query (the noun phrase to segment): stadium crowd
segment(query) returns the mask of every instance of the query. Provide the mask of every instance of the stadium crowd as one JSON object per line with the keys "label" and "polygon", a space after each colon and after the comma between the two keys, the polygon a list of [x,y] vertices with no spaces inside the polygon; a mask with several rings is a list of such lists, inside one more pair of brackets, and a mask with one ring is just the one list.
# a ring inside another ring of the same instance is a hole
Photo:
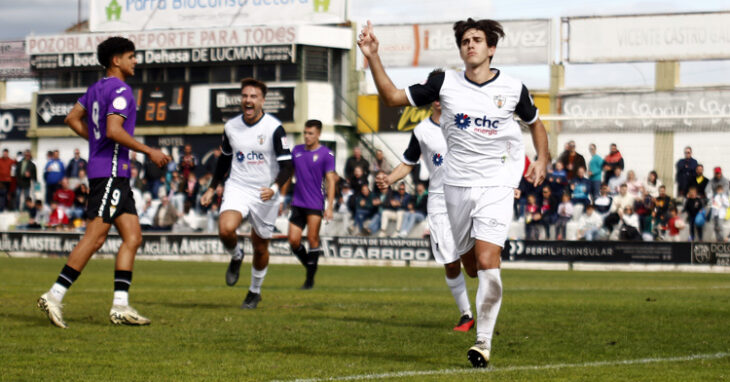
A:
{"label": "stadium crowd", "polygon": [[[509,236],[531,239],[628,240],[680,241],[680,232],[686,229],[688,240],[728,241],[722,224],[730,218],[729,184],[720,167],[714,167],[710,177],[705,176],[704,166],[694,158],[690,147],[685,148],[683,157],[676,162],[676,197],[671,197],[654,170],[641,179],[633,170],[626,170],[625,159],[614,143],[606,156],[599,156],[595,144],[590,144],[588,157],[577,152],[575,142],[570,141],[548,170],[547,180],[537,189],[523,178],[515,194],[513,227]],[[45,168],[37,169],[29,150],[11,157],[5,148],[0,159],[0,211],[17,211],[21,213],[18,228],[33,229],[82,230],[85,224],[85,206],[89,188],[86,172],[87,162],[76,148],[73,157],[64,163],[57,150],[48,152]],[[348,234],[406,237],[420,236],[427,232],[426,223],[428,191],[427,182],[420,181],[417,166],[412,175],[414,188],[401,181],[392,187],[378,188],[374,180],[377,175],[389,173],[392,169],[381,150],[376,150],[371,160],[366,159],[358,146],[346,161],[343,176],[338,184],[334,219],[343,223]],[[131,184],[142,230],[185,232],[215,232],[223,187],[218,188],[213,203],[206,207],[199,202],[212,177],[220,152],[217,147],[203,164],[187,144],[177,162],[173,161],[164,169],[138,160],[135,153],[131,153]],[[286,217],[291,196],[291,186],[288,195],[281,200],[280,215]],[[715,235],[711,238],[703,234],[705,228]],[[45,185],[45,194],[41,194],[39,181]]]}

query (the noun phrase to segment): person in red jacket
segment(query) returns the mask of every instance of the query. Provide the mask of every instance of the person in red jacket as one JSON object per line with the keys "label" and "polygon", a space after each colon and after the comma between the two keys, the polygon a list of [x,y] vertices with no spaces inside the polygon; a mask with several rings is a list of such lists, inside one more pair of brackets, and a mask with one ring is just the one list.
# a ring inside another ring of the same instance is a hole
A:
{"label": "person in red jacket", "polygon": [[9,153],[8,149],[4,149],[0,158],[0,212],[4,211],[9,204],[10,196],[11,195],[10,190],[12,182],[12,169],[15,164],[15,160],[9,157]]}
{"label": "person in red jacket", "polygon": [[73,205],[75,197],[74,191],[69,188],[69,183],[68,178],[64,177],[60,183],[62,187],[55,191],[53,195],[53,201],[58,202],[59,206],[66,210],[70,209]]}
{"label": "person in red jacket", "polygon": [[63,208],[60,207],[57,201],[53,200],[50,205],[51,211],[49,218],[48,224],[49,228],[54,228],[59,230],[69,225],[69,221],[68,216]]}

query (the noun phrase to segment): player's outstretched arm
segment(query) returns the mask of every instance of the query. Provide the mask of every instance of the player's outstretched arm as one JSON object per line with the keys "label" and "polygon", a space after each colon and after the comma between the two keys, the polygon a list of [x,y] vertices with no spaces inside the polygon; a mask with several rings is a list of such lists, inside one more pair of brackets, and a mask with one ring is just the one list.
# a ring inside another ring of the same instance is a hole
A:
{"label": "player's outstretched arm", "polygon": [[378,52],[379,42],[373,32],[372,24],[369,20],[358,36],[357,43],[364,56],[367,58],[378,92],[387,106],[409,106],[409,102],[404,89],[398,89],[388,76],[380,59]]}
{"label": "player's outstretched arm", "polygon": [[223,153],[219,158],[217,162],[216,168],[212,179],[209,185],[209,187],[201,198],[201,205],[208,206],[212,201],[213,196],[218,186],[225,178],[229,171],[231,167],[232,161],[232,154],[227,154]]}
{"label": "player's outstretched arm", "polygon": [[88,126],[86,120],[86,109],[78,103],[76,103],[66,117],[64,121],[76,134],[85,139],[88,140]]}
{"label": "player's outstretched arm", "polygon": [[164,154],[161,150],[154,149],[134,139],[123,127],[124,117],[117,114],[111,114],[107,116],[107,126],[106,137],[134,151],[143,153],[158,166],[161,167],[165,166],[172,158],[168,155]]}
{"label": "player's outstretched arm", "polygon": [[381,177],[380,180],[376,178],[376,182],[379,187],[388,187],[398,181],[402,179],[412,171],[413,167],[414,166],[401,162],[391,173],[386,176]]}
{"label": "player's outstretched arm", "polygon": [[532,182],[533,186],[537,186],[544,181],[546,174],[547,167],[550,161],[550,156],[548,146],[548,140],[546,130],[539,117],[536,121],[529,125],[531,131],[532,139],[538,155],[537,160],[531,163],[525,176],[528,181]]}

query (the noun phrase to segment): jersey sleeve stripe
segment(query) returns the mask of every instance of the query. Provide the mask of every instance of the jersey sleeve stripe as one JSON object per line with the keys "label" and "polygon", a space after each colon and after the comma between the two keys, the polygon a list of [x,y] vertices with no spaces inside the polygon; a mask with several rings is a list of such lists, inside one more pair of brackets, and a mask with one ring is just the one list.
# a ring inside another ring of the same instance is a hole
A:
{"label": "jersey sleeve stripe", "polygon": [[404,156],[401,159],[402,162],[408,165],[414,166],[418,163],[417,162],[413,162],[409,160]]}
{"label": "jersey sleeve stripe", "polygon": [[529,121],[525,121],[525,123],[529,125],[533,123],[538,119],[539,115],[539,109],[536,108],[535,111],[535,116]]}
{"label": "jersey sleeve stripe", "polygon": [[78,103],[85,111],[86,109],[86,108],[84,104],[79,101],[77,101],[77,105]]}
{"label": "jersey sleeve stripe", "polygon": [[112,115],[117,115],[121,116],[126,119],[128,118],[127,115],[123,114],[119,112],[111,112],[107,114],[107,116]]}
{"label": "jersey sleeve stripe", "polygon": [[411,106],[417,106],[414,101],[411,94],[410,89],[411,88],[406,88],[405,91],[405,93],[409,102]]}
{"label": "jersey sleeve stripe", "polygon": [[291,160],[292,158],[293,157],[289,154],[287,155],[281,155],[276,157],[277,161]]}

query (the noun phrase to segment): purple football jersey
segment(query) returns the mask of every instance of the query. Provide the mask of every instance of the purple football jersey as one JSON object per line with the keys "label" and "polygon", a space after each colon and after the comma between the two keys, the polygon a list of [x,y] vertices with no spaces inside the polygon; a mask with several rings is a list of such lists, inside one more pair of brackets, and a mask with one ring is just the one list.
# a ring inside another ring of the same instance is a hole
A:
{"label": "purple football jersey", "polygon": [[128,134],[133,135],[136,121],[136,104],[131,87],[121,80],[115,77],[108,77],[100,80],[90,87],[87,91],[78,101],[87,111],[89,154],[87,175],[89,179],[108,177],[130,177],[129,149],[106,137],[107,125],[107,115],[116,114],[125,118],[122,126]]}
{"label": "purple football jersey", "polygon": [[333,154],[327,147],[322,145],[318,149],[311,151],[306,150],[305,145],[301,144],[294,147],[292,151],[292,156],[296,179],[292,204],[294,206],[311,209],[320,210],[324,209],[324,200],[323,183],[326,173],[335,171],[335,159]]}

